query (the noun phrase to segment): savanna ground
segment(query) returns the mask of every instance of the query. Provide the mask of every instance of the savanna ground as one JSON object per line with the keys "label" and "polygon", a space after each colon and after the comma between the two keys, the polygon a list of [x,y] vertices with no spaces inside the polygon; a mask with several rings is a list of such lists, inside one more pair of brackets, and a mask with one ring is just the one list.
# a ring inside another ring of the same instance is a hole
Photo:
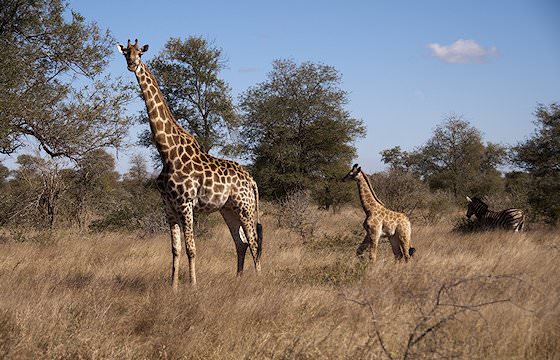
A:
{"label": "savanna ground", "polygon": [[197,240],[197,263],[198,287],[196,291],[189,287],[186,256],[182,264],[182,285],[179,294],[173,294],[170,285],[170,242],[167,235],[148,236],[126,233],[81,234],[72,232],[26,233],[4,229],[0,241],[0,357],[12,359],[24,358],[143,359],[161,358],[228,359],[346,359],[456,358],[467,359],[560,359],[560,233],[537,228],[520,234],[500,232],[464,234],[453,233],[449,224],[425,226],[413,225],[413,245],[418,250],[410,264],[395,263],[388,242],[380,242],[377,262],[368,266],[355,257],[355,248],[363,240],[362,209],[347,208],[336,214],[322,212],[313,237],[303,241],[297,233],[278,226],[277,218],[268,214],[263,217],[265,232],[262,276],[256,275],[248,253],[245,274],[240,280],[235,277],[235,250],[226,227],[218,218],[212,218],[216,225]]}

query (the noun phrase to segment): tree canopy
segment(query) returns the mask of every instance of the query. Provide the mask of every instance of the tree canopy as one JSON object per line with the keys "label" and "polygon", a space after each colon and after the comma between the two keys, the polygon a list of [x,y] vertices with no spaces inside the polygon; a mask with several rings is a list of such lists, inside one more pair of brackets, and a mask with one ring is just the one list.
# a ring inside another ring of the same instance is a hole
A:
{"label": "tree canopy", "polygon": [[94,149],[110,146],[120,146],[131,120],[123,114],[123,106],[131,99],[132,93],[119,81],[102,75],[114,42],[109,32],[101,29],[93,22],[89,23],[78,13],[69,9],[64,0],[46,0],[32,1],[4,0],[0,9],[0,45],[2,49],[0,80],[0,153],[10,154],[26,144],[26,137],[33,137],[49,155],[75,158]]}
{"label": "tree canopy", "polygon": [[270,198],[279,198],[297,189],[313,189],[317,198],[325,197],[326,193],[341,195],[329,189],[344,189],[335,184],[348,169],[352,159],[357,155],[353,143],[357,138],[365,135],[365,129],[362,120],[353,118],[345,108],[348,101],[346,92],[340,88],[341,77],[335,68],[326,65],[310,63],[297,64],[290,60],[276,60],[265,81],[250,88],[241,95],[242,123],[240,137],[245,153],[253,162],[253,171],[263,195]]}
{"label": "tree canopy", "polygon": [[532,137],[512,148],[512,162],[530,174],[530,189],[528,193],[528,201],[548,222],[557,224],[560,220],[560,104],[554,103],[548,106],[539,103],[535,112],[535,121],[536,129]]}
{"label": "tree canopy", "polygon": [[450,192],[457,198],[461,198],[468,194],[484,195],[496,190],[501,186],[501,176],[496,167],[504,163],[506,152],[503,146],[491,143],[483,144],[481,132],[460,116],[451,115],[435,128],[432,136],[423,146],[412,152],[403,152],[398,146],[381,152],[383,161],[393,168],[409,170],[417,173],[429,184],[431,189],[442,189]]}

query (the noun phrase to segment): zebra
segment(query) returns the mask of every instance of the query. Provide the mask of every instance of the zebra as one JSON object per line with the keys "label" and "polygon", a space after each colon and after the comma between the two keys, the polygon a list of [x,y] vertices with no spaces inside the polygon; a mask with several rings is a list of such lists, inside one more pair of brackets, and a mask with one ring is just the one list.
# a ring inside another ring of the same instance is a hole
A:
{"label": "zebra", "polygon": [[525,219],[525,215],[523,210],[516,208],[511,208],[500,211],[496,211],[488,210],[488,205],[480,199],[476,197],[470,198],[467,195],[468,207],[466,215],[469,220],[473,214],[474,214],[481,225],[488,228],[501,228],[515,231],[515,232],[523,230]]}

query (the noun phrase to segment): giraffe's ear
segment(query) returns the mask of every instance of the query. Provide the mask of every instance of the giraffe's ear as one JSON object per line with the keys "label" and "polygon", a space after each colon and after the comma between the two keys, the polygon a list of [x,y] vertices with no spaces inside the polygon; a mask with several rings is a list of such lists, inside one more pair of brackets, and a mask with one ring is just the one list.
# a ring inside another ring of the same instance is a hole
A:
{"label": "giraffe's ear", "polygon": [[124,46],[121,44],[117,44],[118,51],[122,54],[124,54]]}
{"label": "giraffe's ear", "polygon": [[149,47],[149,46],[150,45],[146,44],[142,46],[141,51],[143,53],[147,52]]}
{"label": "giraffe's ear", "polygon": [[359,172],[361,172],[361,167],[358,167],[356,171]]}

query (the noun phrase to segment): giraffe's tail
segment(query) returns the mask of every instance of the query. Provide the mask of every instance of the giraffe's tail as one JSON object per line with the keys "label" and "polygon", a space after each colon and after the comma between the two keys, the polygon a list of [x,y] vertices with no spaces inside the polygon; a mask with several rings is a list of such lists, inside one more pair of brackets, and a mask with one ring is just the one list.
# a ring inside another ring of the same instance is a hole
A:
{"label": "giraffe's tail", "polygon": [[259,196],[258,187],[255,181],[253,181],[253,189],[255,197],[255,217],[257,237],[257,244],[258,248],[257,253],[257,259],[260,259],[262,253],[263,237],[263,227],[261,223],[259,221]]}
{"label": "giraffe's tail", "polygon": [[262,252],[262,248],[263,232],[263,228],[261,223],[257,223],[257,245],[258,243],[257,257],[260,259]]}

